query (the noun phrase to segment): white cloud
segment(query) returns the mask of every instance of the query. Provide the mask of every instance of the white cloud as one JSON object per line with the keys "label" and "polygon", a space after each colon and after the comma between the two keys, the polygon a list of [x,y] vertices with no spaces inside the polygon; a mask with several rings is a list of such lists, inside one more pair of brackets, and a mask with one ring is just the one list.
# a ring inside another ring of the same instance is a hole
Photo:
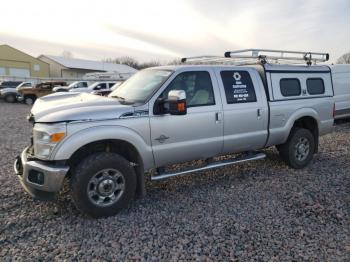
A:
{"label": "white cloud", "polygon": [[[26,1],[12,0],[2,3],[2,10],[13,10],[9,12],[2,12],[0,19],[0,41],[8,43],[35,55],[42,53],[60,53],[64,50],[74,50],[74,54],[87,58],[99,59],[109,56],[131,55],[141,59],[163,59],[186,55],[211,54],[220,54],[229,49],[257,47],[266,48],[329,51],[334,60],[343,53],[350,51],[350,35],[349,31],[350,17],[350,0],[310,0],[306,1],[298,0],[272,0],[268,1],[254,0],[239,1],[235,0],[218,0],[214,1],[204,0],[175,0],[171,1],[159,0],[138,1],[134,0],[88,1],[79,0],[43,1]],[[34,40],[36,45],[30,45]],[[12,19],[15,13],[16,19]]]}

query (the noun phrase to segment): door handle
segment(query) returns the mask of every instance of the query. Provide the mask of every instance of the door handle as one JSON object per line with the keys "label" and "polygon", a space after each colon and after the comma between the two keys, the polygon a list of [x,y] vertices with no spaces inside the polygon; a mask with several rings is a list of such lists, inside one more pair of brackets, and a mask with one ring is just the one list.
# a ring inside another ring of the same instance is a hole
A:
{"label": "door handle", "polygon": [[216,123],[217,123],[221,122],[222,118],[222,112],[217,112],[215,113],[215,117]]}
{"label": "door handle", "polygon": [[263,109],[259,108],[258,110],[257,108],[257,115],[258,119],[260,119],[262,115]]}

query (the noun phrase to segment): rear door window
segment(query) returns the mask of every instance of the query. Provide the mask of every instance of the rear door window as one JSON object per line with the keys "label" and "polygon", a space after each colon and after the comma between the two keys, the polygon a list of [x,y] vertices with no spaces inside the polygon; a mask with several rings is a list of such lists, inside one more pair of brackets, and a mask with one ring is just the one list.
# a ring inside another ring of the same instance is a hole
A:
{"label": "rear door window", "polygon": [[325,89],[324,82],[322,78],[308,78],[306,82],[307,88],[307,90],[310,95],[316,95],[323,94],[325,93]]}
{"label": "rear door window", "polygon": [[253,83],[249,73],[250,72],[244,71],[229,70],[231,71],[222,71],[220,72],[226,96],[227,104],[243,103],[256,102],[257,100],[255,91]]}
{"label": "rear door window", "polygon": [[300,96],[301,94],[301,85],[299,79],[295,78],[284,78],[280,80],[280,90],[282,95],[286,97],[295,96]]}

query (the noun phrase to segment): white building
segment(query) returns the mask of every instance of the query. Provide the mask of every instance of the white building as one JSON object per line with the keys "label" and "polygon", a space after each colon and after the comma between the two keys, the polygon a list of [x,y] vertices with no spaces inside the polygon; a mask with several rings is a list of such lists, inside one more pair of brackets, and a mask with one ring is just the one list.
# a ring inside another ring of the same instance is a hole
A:
{"label": "white building", "polygon": [[114,72],[117,74],[122,74],[123,78],[127,78],[138,71],[130,66],[120,64],[108,63],[103,62],[80,59],[59,57],[60,56],[42,55],[37,58],[43,61],[50,65],[50,77],[57,77],[66,79],[73,78],[82,78],[85,74],[95,72]]}

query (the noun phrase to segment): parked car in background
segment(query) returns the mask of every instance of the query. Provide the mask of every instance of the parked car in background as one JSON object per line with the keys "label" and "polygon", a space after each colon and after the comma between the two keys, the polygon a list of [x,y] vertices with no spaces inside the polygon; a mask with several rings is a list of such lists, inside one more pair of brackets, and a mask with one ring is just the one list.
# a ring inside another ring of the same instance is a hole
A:
{"label": "parked car in background", "polygon": [[21,84],[23,82],[21,81],[2,81],[0,85],[0,89],[9,88],[15,88]]}
{"label": "parked car in background", "polygon": [[350,118],[350,65],[332,65],[330,66],[332,73],[332,78],[334,90],[335,108],[335,119]]}
{"label": "parked car in background", "polygon": [[115,83],[116,85],[116,81],[111,82],[109,81],[105,81],[103,82],[96,82],[88,87],[86,88],[77,88],[69,90],[71,92],[80,92],[91,93],[95,91],[110,91],[110,90]]}
{"label": "parked car in background", "polygon": [[113,85],[110,89],[96,90],[91,92],[91,94],[103,96],[107,96],[112,92],[118,88],[123,82],[124,81],[119,81]]}
{"label": "parked car in background", "polygon": [[[13,103],[17,101],[20,101],[20,95],[17,91],[17,88],[30,88],[33,86],[32,83],[28,82],[20,82],[10,81],[12,82],[10,86],[12,87],[4,87],[0,89],[0,98],[3,98],[6,102]],[[20,83],[20,84],[16,86],[12,85],[12,83]]]}
{"label": "parked car in background", "polygon": [[72,89],[81,88],[86,88],[90,85],[89,81],[76,81],[66,86],[62,86],[54,87],[53,90],[55,92],[66,92]]}
{"label": "parked car in background", "polygon": [[53,88],[59,86],[67,86],[66,82],[62,81],[52,81],[48,82],[43,82],[34,86],[33,88],[29,88],[21,87],[16,88],[18,93],[19,93],[23,100],[26,104],[31,105],[34,103],[37,98],[53,93]]}

